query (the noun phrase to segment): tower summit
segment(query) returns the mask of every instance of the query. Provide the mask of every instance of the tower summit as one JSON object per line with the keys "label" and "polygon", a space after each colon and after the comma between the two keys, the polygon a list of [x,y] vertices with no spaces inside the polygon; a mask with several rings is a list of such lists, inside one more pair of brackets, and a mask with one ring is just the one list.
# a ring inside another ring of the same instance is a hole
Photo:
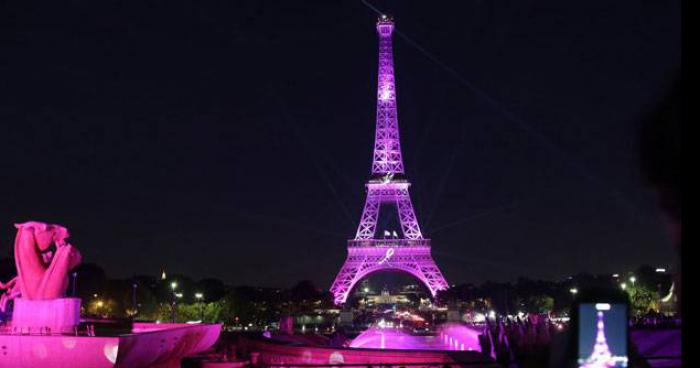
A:
{"label": "tower summit", "polygon": [[404,174],[404,168],[400,145],[397,108],[393,58],[392,38],[394,23],[391,17],[384,15],[378,19],[376,27],[379,39],[378,83],[377,90],[376,128],[372,170],[372,174],[376,175],[397,174]]}
{"label": "tower summit", "polygon": [[[404,171],[399,135],[392,47],[393,19],[382,15],[377,22],[377,31],[379,39],[379,70],[378,77],[376,127],[372,167],[372,179],[366,183],[367,197],[355,238],[348,241],[348,256],[331,288],[336,304],[344,304],[354,286],[361,280],[372,273],[383,270],[396,270],[409,273],[424,283],[434,297],[438,290],[444,290],[449,286],[431,256],[430,239],[424,238],[418,223],[409,194],[410,183],[402,178]],[[377,224],[380,208],[385,204],[394,204],[397,210],[402,234],[391,237],[377,238]]]}

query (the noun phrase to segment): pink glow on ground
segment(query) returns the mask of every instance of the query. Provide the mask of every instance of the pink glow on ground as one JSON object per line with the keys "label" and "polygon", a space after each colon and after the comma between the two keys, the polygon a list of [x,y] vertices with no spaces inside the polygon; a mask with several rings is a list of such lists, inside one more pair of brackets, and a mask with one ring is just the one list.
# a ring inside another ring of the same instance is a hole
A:
{"label": "pink glow on ground", "polygon": [[[484,358],[478,352],[455,352],[432,350],[408,350],[335,348],[312,346],[289,345],[284,343],[277,343],[268,339],[261,340],[245,338],[240,338],[238,348],[242,351],[254,351],[259,352],[259,362],[263,364],[276,364],[290,366],[305,364],[337,364],[341,362],[349,364],[373,365],[377,364],[401,366],[411,363],[413,367],[429,367],[442,366],[446,364],[452,364],[457,359],[462,362],[481,362]],[[421,365],[429,362],[430,364]]]}
{"label": "pink glow on ground", "polygon": [[139,368],[171,368],[180,367],[180,362],[183,357],[201,352],[213,346],[220,334],[221,324],[199,324],[195,325],[177,324],[155,324],[139,323],[134,326],[133,333],[119,336],[104,336],[34,335],[0,335],[0,344],[3,348],[0,354],[0,368],[79,368],[83,367],[104,368],[120,367]]}
{"label": "pink glow on ground", "polygon": [[413,335],[401,329],[391,328],[382,328],[374,327],[365,331],[355,338],[350,344],[351,348],[387,349],[408,350],[465,350],[480,351],[479,341],[478,340],[479,332],[463,325],[453,324],[442,327],[439,334],[432,336]]}

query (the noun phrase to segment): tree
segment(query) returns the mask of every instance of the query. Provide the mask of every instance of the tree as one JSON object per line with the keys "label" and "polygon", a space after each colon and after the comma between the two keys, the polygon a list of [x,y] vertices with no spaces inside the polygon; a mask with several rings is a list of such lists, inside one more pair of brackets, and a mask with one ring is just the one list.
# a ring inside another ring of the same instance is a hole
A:
{"label": "tree", "polygon": [[526,303],[528,312],[543,313],[547,313],[553,310],[554,306],[554,298],[548,295],[535,295],[537,296],[532,296],[528,298]]}
{"label": "tree", "polygon": [[641,284],[636,283],[633,285],[628,285],[626,290],[630,298],[630,305],[633,315],[640,316],[645,314],[651,311],[658,312],[660,304],[660,298],[657,292],[653,291]]}

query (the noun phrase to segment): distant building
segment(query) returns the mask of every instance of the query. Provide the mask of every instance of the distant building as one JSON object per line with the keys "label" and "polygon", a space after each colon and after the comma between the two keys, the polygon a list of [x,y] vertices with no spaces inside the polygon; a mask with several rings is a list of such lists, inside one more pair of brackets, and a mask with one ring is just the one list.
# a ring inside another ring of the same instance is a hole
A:
{"label": "distant building", "polygon": [[388,289],[383,289],[379,295],[368,295],[366,298],[368,304],[372,304],[376,305],[381,304],[406,304],[410,302],[406,294],[401,293],[397,294],[391,294]]}

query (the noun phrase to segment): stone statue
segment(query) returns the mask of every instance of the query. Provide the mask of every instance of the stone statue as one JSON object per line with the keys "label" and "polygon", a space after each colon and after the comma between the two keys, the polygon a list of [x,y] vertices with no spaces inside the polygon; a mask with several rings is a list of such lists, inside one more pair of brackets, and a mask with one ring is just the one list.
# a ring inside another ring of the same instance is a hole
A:
{"label": "stone statue", "polygon": [[81,256],[78,250],[65,241],[69,236],[67,228],[58,225],[32,221],[14,225],[17,230],[14,247],[17,276],[6,284],[0,283],[0,288],[7,290],[2,296],[0,302],[0,310],[4,311],[9,300],[19,298],[26,300],[50,300],[64,297],[68,284],[68,272],[81,263]]}

